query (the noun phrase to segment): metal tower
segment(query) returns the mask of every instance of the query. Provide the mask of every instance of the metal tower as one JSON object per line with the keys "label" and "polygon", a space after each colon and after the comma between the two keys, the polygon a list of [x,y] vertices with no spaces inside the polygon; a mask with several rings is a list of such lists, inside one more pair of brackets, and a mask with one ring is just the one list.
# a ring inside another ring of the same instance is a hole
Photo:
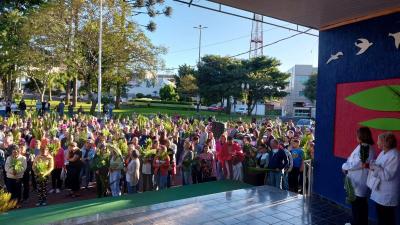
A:
{"label": "metal tower", "polygon": [[249,57],[251,58],[261,56],[263,55],[263,17],[262,15],[254,14],[254,17],[252,23],[251,39],[250,44],[250,50]]}

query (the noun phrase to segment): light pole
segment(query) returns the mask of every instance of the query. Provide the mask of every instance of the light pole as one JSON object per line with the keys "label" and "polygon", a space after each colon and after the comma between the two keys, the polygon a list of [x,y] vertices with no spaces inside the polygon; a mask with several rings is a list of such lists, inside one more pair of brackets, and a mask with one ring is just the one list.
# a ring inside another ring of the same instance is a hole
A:
{"label": "light pole", "polygon": [[99,46],[98,67],[98,108],[98,112],[100,116],[102,109],[101,108],[102,86],[102,40],[103,24],[102,26],[103,20],[103,0],[100,0],[100,21],[99,28],[100,26],[99,33]]}
{"label": "light pole", "polygon": [[207,27],[200,25],[196,27],[194,27],[192,28],[199,29],[199,54],[198,58],[199,57],[198,61],[200,64],[201,58],[201,49],[202,35],[202,31],[203,29],[207,29],[209,27]]}
{"label": "light pole", "polygon": [[[196,27],[192,27],[199,30],[199,48],[198,63],[202,62],[201,61],[201,49],[202,35],[202,31],[203,29],[207,29],[209,27],[207,27],[200,25]],[[197,113],[199,113],[200,109],[200,96],[198,93],[196,98],[197,102]]]}
{"label": "light pole", "polygon": [[241,85],[242,91],[246,92],[245,93],[245,97],[244,100],[245,106],[248,112],[248,103],[247,105],[248,101],[248,98],[250,87],[249,83],[242,83]]}

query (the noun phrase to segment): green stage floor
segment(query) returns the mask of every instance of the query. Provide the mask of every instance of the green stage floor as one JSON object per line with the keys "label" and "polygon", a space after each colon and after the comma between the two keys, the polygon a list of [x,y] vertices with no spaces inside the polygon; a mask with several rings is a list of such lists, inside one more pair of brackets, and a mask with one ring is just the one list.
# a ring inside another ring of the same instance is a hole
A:
{"label": "green stage floor", "polygon": [[34,225],[45,224],[70,218],[77,217],[87,216],[99,213],[109,212],[132,208],[188,198],[216,193],[251,187],[252,186],[244,183],[229,181],[217,181],[215,182],[211,182],[168,189],[160,191],[146,192],[132,195],[128,195],[113,198],[111,197],[73,202],[62,204],[50,205],[45,207],[41,207],[11,211],[0,216],[0,225]]}

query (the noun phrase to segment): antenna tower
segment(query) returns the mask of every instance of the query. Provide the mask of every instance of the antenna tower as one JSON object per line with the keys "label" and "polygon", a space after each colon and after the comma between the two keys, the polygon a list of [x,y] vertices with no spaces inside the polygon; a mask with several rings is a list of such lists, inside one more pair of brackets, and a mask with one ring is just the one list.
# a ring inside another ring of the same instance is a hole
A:
{"label": "antenna tower", "polygon": [[263,16],[258,14],[254,14],[254,17],[252,23],[251,39],[250,44],[250,50],[249,57],[251,58],[258,57],[263,55]]}

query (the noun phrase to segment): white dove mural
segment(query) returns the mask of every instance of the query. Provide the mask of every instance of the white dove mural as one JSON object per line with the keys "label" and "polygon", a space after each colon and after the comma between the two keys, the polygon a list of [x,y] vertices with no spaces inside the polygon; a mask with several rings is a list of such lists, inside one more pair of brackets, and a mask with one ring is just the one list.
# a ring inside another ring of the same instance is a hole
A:
{"label": "white dove mural", "polygon": [[328,64],[332,61],[340,59],[339,58],[339,57],[344,55],[343,52],[340,51],[335,54],[330,56],[330,57],[326,63],[327,64]]}
{"label": "white dove mural", "polygon": [[389,36],[394,38],[396,48],[399,49],[400,45],[400,32],[396,32],[398,33],[389,33]]}
{"label": "white dove mural", "polygon": [[358,42],[355,42],[355,46],[356,46],[361,49],[357,52],[356,56],[357,55],[360,55],[367,51],[369,47],[370,47],[374,44],[373,43],[368,41],[368,40],[364,38],[361,38],[356,41]]}

